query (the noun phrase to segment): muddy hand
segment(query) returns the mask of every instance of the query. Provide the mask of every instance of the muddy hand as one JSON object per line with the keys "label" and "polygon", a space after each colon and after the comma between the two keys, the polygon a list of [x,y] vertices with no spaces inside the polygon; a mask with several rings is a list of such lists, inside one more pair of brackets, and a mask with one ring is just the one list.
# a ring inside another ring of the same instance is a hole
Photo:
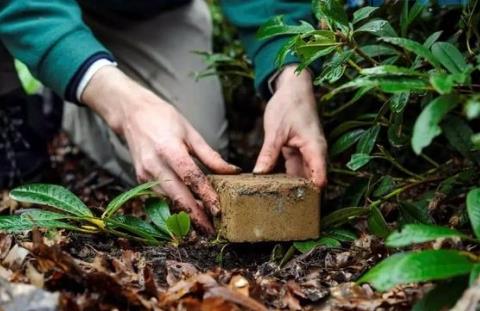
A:
{"label": "muddy hand", "polygon": [[[192,157],[196,157],[215,173],[224,174],[232,174],[238,172],[238,168],[224,161],[218,153],[211,148],[190,124],[174,107],[146,89],[131,80],[115,67],[104,67],[95,74],[84,92],[82,100],[100,114],[114,130],[126,139],[139,181],[159,180],[158,192],[167,195],[178,208],[188,212],[197,228],[208,234],[214,234],[214,229],[207,214],[214,215],[219,214],[219,205],[218,196],[212,187],[207,178],[194,161]],[[196,203],[195,196],[202,201],[203,205]]]}
{"label": "muddy hand", "polygon": [[324,186],[327,182],[326,173],[326,164],[327,144],[320,123],[316,107],[312,81],[310,73],[304,69],[298,76],[295,72],[296,65],[290,65],[285,68],[276,80],[276,91],[268,103],[264,115],[264,121],[265,139],[254,169],[254,173],[269,173],[274,167],[281,151],[286,161],[285,165],[287,174],[309,178],[319,188]]}

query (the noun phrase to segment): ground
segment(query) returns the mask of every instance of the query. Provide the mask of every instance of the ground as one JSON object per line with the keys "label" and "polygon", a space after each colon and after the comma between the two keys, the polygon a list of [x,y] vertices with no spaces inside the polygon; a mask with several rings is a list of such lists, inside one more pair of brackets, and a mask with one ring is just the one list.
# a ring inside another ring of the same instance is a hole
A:
{"label": "ground", "polygon": [[[378,308],[389,310],[408,310],[431,285],[397,287],[386,293],[377,293],[368,285],[359,285],[354,282],[360,275],[386,255],[388,251],[379,239],[364,233],[355,242],[340,248],[317,248],[305,254],[286,252],[290,243],[230,244],[219,241],[209,241],[193,232],[185,242],[178,247],[170,245],[158,247],[147,246],[119,238],[97,235],[81,234],[63,231],[54,232],[34,231],[20,235],[0,234],[0,275],[12,282],[29,283],[59,294],[61,310],[151,310],[160,309],[183,310],[240,310],[244,309],[329,310],[372,310]],[[51,144],[52,168],[46,176],[47,180],[65,185],[82,198],[96,212],[100,213],[108,200],[123,190],[124,186],[89,160],[61,134]],[[6,190],[0,202],[0,211],[10,212],[24,208],[8,198]],[[131,202],[124,212],[142,217],[141,201]]]}

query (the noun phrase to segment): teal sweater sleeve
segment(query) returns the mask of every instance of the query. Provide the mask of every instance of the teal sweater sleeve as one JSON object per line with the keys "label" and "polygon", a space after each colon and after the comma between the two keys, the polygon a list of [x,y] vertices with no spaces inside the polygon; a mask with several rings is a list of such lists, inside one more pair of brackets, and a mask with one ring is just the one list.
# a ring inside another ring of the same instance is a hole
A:
{"label": "teal sweater sleeve", "polygon": [[[221,3],[224,13],[228,20],[238,29],[240,38],[244,45],[248,56],[252,60],[255,72],[255,84],[256,88],[263,97],[268,99],[271,95],[268,89],[268,78],[278,69],[274,63],[275,58],[279,50],[289,37],[277,37],[270,40],[261,41],[256,39],[256,33],[259,27],[271,18],[278,15],[284,15],[284,21],[288,24],[298,24],[300,20],[304,20],[313,23],[311,1],[291,0],[222,0]],[[289,55],[286,60],[286,64],[299,62],[294,55]]]}
{"label": "teal sweater sleeve", "polygon": [[99,43],[88,28],[82,21],[80,8],[75,0],[0,0],[0,40],[14,57],[25,63],[35,76],[44,84],[54,90],[57,94],[64,96],[69,83],[84,63],[94,55],[103,54],[110,55],[106,48]]}

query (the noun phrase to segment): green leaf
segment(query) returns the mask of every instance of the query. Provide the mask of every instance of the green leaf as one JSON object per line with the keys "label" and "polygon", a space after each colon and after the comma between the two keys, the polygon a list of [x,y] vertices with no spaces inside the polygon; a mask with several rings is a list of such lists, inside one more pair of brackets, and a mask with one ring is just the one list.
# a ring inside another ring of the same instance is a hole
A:
{"label": "green leaf", "polygon": [[158,184],[157,180],[147,183],[141,184],[133,188],[128,191],[121,194],[114,198],[107,206],[104,213],[103,212],[102,218],[106,218],[110,217],[121,208],[121,206],[131,199],[140,196],[138,195],[143,195],[146,190],[148,190]]}
{"label": "green leaf", "polygon": [[352,146],[358,141],[365,130],[361,129],[356,129],[342,135],[332,146],[330,149],[330,156],[333,157],[343,152]]}
{"label": "green leaf", "polygon": [[472,120],[479,117],[480,115],[480,96],[474,96],[470,98],[469,98],[466,103],[464,107],[464,112],[468,120]]}
{"label": "green leaf", "polygon": [[415,153],[418,154],[422,153],[423,148],[428,146],[436,136],[438,136],[442,131],[439,124],[447,113],[453,109],[458,104],[458,97],[451,95],[443,95],[432,100],[423,110],[417,119],[414,126],[412,138],[412,146]]}
{"label": "green leaf", "polygon": [[67,223],[58,220],[52,219],[33,219],[21,217],[20,215],[10,215],[6,216],[0,216],[0,232],[11,232],[9,233],[21,232],[34,229],[32,228],[61,229],[79,230],[78,228]]}
{"label": "green leaf", "polygon": [[470,138],[473,134],[473,130],[469,126],[463,119],[455,116],[450,116],[446,121],[442,123],[442,129],[445,136],[450,144],[461,154],[466,158],[470,159],[474,161],[476,160],[474,156],[471,151],[473,149],[473,145]]}
{"label": "green leaf", "polygon": [[22,219],[37,220],[56,220],[69,219],[73,218],[72,216],[55,212],[48,211],[37,209],[34,209],[24,212],[20,215]]}
{"label": "green leaf", "polygon": [[474,188],[468,192],[466,199],[466,202],[467,210],[471,225],[477,239],[480,239],[480,188]]}
{"label": "green leaf", "polygon": [[157,242],[156,238],[169,239],[170,237],[162,232],[158,230],[151,224],[137,217],[130,216],[124,215],[114,215],[106,220],[107,229],[116,229],[120,228],[137,236],[145,239],[151,242]]}
{"label": "green leaf", "polygon": [[471,136],[471,141],[474,146],[476,150],[480,150],[480,133],[477,133]]}
{"label": "green leaf", "polygon": [[480,273],[480,264],[476,263],[478,264],[475,264],[470,274],[469,279],[469,284],[470,286],[474,285],[477,280],[479,279]]}
{"label": "green leaf", "polygon": [[326,95],[325,94],[325,99],[329,99],[335,95],[341,92],[346,91],[357,88],[364,87],[370,88],[377,87],[383,91],[389,93],[394,93],[410,91],[421,90],[426,90],[429,88],[429,84],[426,80],[414,77],[359,77],[338,87]]}
{"label": "green leaf", "polygon": [[326,232],[327,236],[341,242],[351,242],[355,241],[358,237],[357,236],[353,231],[345,229],[339,228],[333,228],[327,231]]}
{"label": "green leaf", "polygon": [[[298,55],[302,61],[297,67],[296,72],[300,72],[311,64],[318,59],[335,51],[337,47],[333,46],[324,47],[326,46],[317,47],[313,44],[304,47],[298,47],[296,51]],[[317,52],[310,54],[314,48]]]}
{"label": "green leaf", "polygon": [[386,176],[382,176],[379,180],[375,189],[372,195],[376,198],[380,197],[388,193],[393,190],[395,186],[395,182],[394,182],[392,177],[387,175]]}
{"label": "green leaf", "polygon": [[390,247],[402,247],[425,242],[433,241],[440,238],[450,238],[455,237],[462,238],[466,238],[467,236],[456,230],[447,227],[434,225],[420,224],[409,224],[404,226],[401,231],[396,231],[389,235],[385,242],[386,245]]}
{"label": "green leaf", "polygon": [[278,16],[275,16],[260,27],[256,35],[257,39],[264,40],[276,36],[282,35],[303,34],[310,31],[314,31],[316,29],[311,25],[304,21],[300,21],[300,25],[289,25],[285,24],[284,20],[282,15]]}
{"label": "green leaf", "polygon": [[384,56],[398,55],[398,51],[395,49],[389,46],[378,44],[374,44],[370,45],[365,45],[361,47],[362,51],[366,54],[371,57]]}
{"label": "green leaf", "polygon": [[404,67],[400,67],[393,65],[381,65],[376,67],[366,68],[361,70],[360,74],[364,75],[379,76],[391,75],[396,76],[424,76],[424,74],[422,73],[409,68]]}
{"label": "green leaf", "polygon": [[432,53],[425,47],[419,43],[415,41],[409,39],[401,38],[385,37],[380,38],[380,39],[391,44],[396,45],[405,49],[423,58],[429,62],[436,67],[440,67],[440,63]]}
{"label": "green leaf", "polygon": [[167,219],[171,216],[168,204],[167,204],[166,200],[161,199],[157,198],[151,198],[146,201],[145,206],[145,210],[147,215],[153,223],[156,226],[162,231],[168,235],[172,235],[166,223]]}
{"label": "green leaf", "polygon": [[467,283],[464,277],[456,277],[451,280],[447,280],[438,284],[435,288],[431,290],[418,301],[413,307],[412,311],[431,311],[450,310],[455,304],[462,295],[467,287]]}
{"label": "green leaf", "polygon": [[400,27],[401,25],[401,32],[402,36],[406,36],[407,32],[407,30],[410,25],[423,10],[426,6],[425,1],[421,0],[417,0],[410,10],[408,10],[408,5],[409,1],[404,1],[404,9],[402,13]]}
{"label": "green leaf", "polygon": [[424,250],[426,251],[400,253],[390,256],[378,264],[361,277],[359,283],[369,283],[378,290],[385,291],[397,285],[401,284],[439,280],[446,279],[456,276],[464,275],[469,273],[473,267],[473,263],[469,259],[463,252],[455,250]]}
{"label": "green leaf", "polygon": [[342,26],[347,27],[348,25],[348,17],[345,10],[338,0],[313,0],[313,11],[317,19],[320,21],[324,19],[330,20],[338,26]]}
{"label": "green leaf", "polygon": [[446,42],[437,42],[431,46],[432,53],[435,57],[450,73],[455,74],[460,74],[465,72],[467,68],[467,64],[464,57],[461,53],[453,44]]}
{"label": "green leaf", "polygon": [[397,113],[399,113],[403,111],[407,104],[409,100],[410,96],[410,92],[400,92],[392,95],[392,96],[389,103],[390,105],[391,110]]}
{"label": "green leaf", "polygon": [[369,211],[369,209],[361,207],[349,207],[347,208],[343,208],[335,211],[329,214],[321,219],[321,226],[326,229],[333,227],[337,227],[346,223],[360,216],[367,214]]}
{"label": "green leaf", "polygon": [[356,153],[352,155],[350,160],[346,165],[350,170],[355,171],[356,171],[367,164],[373,157],[367,154],[360,153]]}
{"label": "green leaf", "polygon": [[355,24],[367,18],[374,12],[379,8],[377,7],[365,6],[367,7],[363,7],[357,10],[353,13],[353,18],[352,23]]}
{"label": "green leaf", "polygon": [[[439,31],[432,34],[427,38],[423,44],[423,45],[426,49],[430,49],[433,44],[438,40],[442,33],[442,31]],[[412,68],[417,68],[421,63],[421,58],[418,56],[417,55],[413,63]]]}
{"label": "green leaf", "polygon": [[180,237],[181,238],[187,235],[190,230],[190,218],[187,213],[183,212],[181,212],[177,214],[174,214],[167,219],[166,223],[168,228],[176,237]]}
{"label": "green leaf", "polygon": [[380,125],[376,125],[362,133],[362,134],[357,144],[356,152],[358,153],[367,154],[367,155],[371,153],[374,148],[378,135],[380,131]]}
{"label": "green leaf", "polygon": [[287,40],[287,41],[279,50],[275,59],[275,64],[278,68],[284,64],[288,54],[292,53],[292,50],[298,40],[302,40],[297,36],[295,36]]}
{"label": "green leaf", "polygon": [[451,75],[446,74],[442,72],[435,72],[430,75],[430,76],[429,80],[433,88],[439,93],[443,95],[443,94],[447,94],[451,93],[455,85],[455,80],[453,76]]}
{"label": "green leaf", "polygon": [[323,237],[317,240],[301,241],[297,241],[293,243],[293,245],[296,249],[302,253],[306,253],[315,248],[318,247],[322,246],[327,248],[331,248],[340,247],[341,243],[337,240],[333,238],[327,237]]}
{"label": "green leaf", "polygon": [[28,68],[25,64],[16,59],[14,61],[14,65],[18,76],[24,90],[28,95],[32,95],[38,92],[40,89],[42,85],[40,82],[33,77]]}
{"label": "green leaf", "polygon": [[366,32],[379,37],[395,37],[399,36],[397,34],[389,22],[385,20],[372,20],[355,30],[355,33],[364,32]]}
{"label": "green leaf", "polygon": [[430,224],[434,222],[428,212],[427,204],[425,204],[425,201],[420,201],[418,202],[411,203],[409,202],[402,202],[399,206],[401,218],[401,223],[405,224],[414,223]]}
{"label": "green leaf", "polygon": [[369,213],[368,220],[367,220],[369,231],[373,234],[379,237],[383,238],[387,237],[390,233],[391,231],[382,214],[380,210],[376,207],[372,207]]}
{"label": "green leaf", "polygon": [[22,202],[33,203],[35,204],[46,205],[79,217],[92,217],[93,215],[89,208],[75,195],[67,189],[61,186],[48,184],[31,184],[18,187],[10,191],[10,197],[15,200]]}

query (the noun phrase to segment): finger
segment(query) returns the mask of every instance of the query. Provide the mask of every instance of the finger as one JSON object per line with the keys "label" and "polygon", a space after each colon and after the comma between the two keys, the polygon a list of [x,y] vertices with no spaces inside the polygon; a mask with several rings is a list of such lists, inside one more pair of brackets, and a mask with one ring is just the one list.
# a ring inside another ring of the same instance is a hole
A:
{"label": "finger", "polygon": [[205,175],[198,167],[188,153],[186,149],[169,153],[166,159],[171,168],[180,178],[198,197],[202,201],[213,216],[219,215],[220,209],[218,196]]}
{"label": "finger", "polygon": [[255,167],[253,171],[254,173],[261,174],[270,172],[274,167],[278,158],[281,148],[281,144],[277,143],[277,138],[272,134],[267,134],[265,138],[264,142],[258,157],[256,163]]}
{"label": "finger", "polygon": [[289,147],[283,147],[282,149],[282,153],[285,159],[285,166],[287,175],[292,176],[306,177],[304,169],[304,165],[302,156],[298,149]]}
{"label": "finger", "polygon": [[234,165],[230,164],[223,159],[219,153],[212,149],[202,137],[195,130],[191,130],[189,134],[190,148],[200,161],[206,165],[210,169],[215,173],[220,174],[233,174],[240,173],[241,169]]}
{"label": "finger", "polygon": [[202,206],[199,205],[188,188],[182,182],[176,174],[167,167],[162,167],[160,171],[155,174],[158,177],[151,178],[159,181],[159,185],[154,189],[157,193],[165,195],[169,197],[175,207],[180,210],[186,211],[190,216],[195,226],[204,233],[211,235],[215,233],[215,231],[211,223]]}
{"label": "finger", "polygon": [[320,188],[325,186],[327,182],[326,165],[326,143],[321,141],[313,141],[300,148],[300,151],[303,157],[304,163],[306,164],[308,171],[306,172],[308,176],[316,187]]}

